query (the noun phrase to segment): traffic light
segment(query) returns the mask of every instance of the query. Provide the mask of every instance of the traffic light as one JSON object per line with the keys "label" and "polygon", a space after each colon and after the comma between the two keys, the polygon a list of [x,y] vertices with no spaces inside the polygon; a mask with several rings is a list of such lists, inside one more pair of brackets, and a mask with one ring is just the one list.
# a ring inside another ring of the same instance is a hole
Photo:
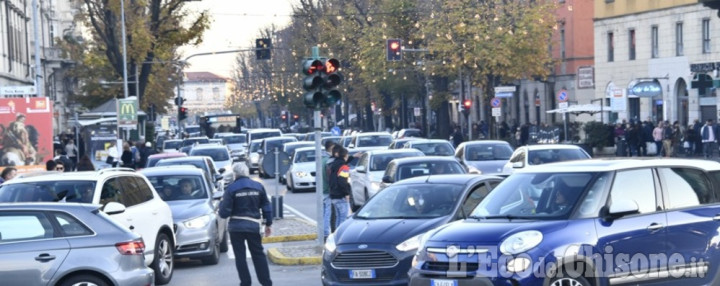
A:
{"label": "traffic light", "polygon": [[303,80],[303,88],[308,92],[303,97],[304,104],[309,108],[318,109],[322,107],[323,97],[321,89],[323,82],[321,71],[324,67],[322,61],[315,59],[308,59],[303,62],[303,72],[306,76]]}
{"label": "traffic light", "polygon": [[186,119],[188,115],[187,112],[188,111],[187,108],[183,107],[179,108],[178,120],[181,121]]}
{"label": "traffic light", "polygon": [[472,106],[472,101],[469,99],[465,99],[463,102],[462,106],[462,110],[466,115],[469,114],[470,111]]}
{"label": "traffic light", "polygon": [[294,122],[298,122],[299,118],[299,115],[295,114],[294,113],[293,118]]}
{"label": "traffic light", "polygon": [[272,46],[271,39],[267,38],[258,38],[260,39],[256,39],[256,59],[259,60],[270,60],[271,58],[271,52]]}
{"label": "traffic light", "polygon": [[388,61],[401,61],[402,59],[402,51],[401,40],[399,39],[388,39],[386,43],[387,62]]}
{"label": "traffic light", "polygon": [[342,99],[342,95],[336,88],[343,80],[342,74],[339,73],[340,64],[339,60],[333,58],[325,60],[324,64],[323,77],[324,82],[323,87],[323,93],[325,100],[326,106],[331,106],[335,104]]}

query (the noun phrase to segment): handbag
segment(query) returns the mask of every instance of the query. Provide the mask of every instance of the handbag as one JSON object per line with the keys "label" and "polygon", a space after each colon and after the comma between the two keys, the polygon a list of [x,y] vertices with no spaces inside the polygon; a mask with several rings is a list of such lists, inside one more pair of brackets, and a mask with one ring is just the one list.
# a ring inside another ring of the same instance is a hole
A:
{"label": "handbag", "polygon": [[647,155],[656,155],[657,153],[657,145],[653,142],[646,142],[646,151]]}
{"label": "handbag", "polygon": [[108,164],[113,164],[114,160],[114,157],[113,157],[109,155],[108,155],[105,162]]}

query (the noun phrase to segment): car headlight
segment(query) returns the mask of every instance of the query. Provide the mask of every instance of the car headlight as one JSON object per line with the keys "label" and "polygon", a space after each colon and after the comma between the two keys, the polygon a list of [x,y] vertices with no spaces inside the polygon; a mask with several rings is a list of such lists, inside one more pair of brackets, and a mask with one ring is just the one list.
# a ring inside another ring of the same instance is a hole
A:
{"label": "car headlight", "polygon": [[371,188],[376,191],[380,189],[380,182],[371,182]]}
{"label": "car headlight", "polygon": [[183,224],[186,228],[191,229],[196,229],[205,227],[210,221],[210,216],[209,215],[205,215],[184,221]]}
{"label": "car headlight", "polygon": [[306,172],[302,171],[297,171],[299,172],[295,172],[295,174],[298,178],[302,178],[308,175]]}
{"label": "car headlight", "polygon": [[513,255],[517,254],[522,253],[535,247],[541,243],[543,236],[541,232],[534,230],[524,231],[512,235],[505,239],[500,245],[500,251],[504,254],[509,255]]}
{"label": "car headlight", "polygon": [[325,244],[325,250],[331,253],[335,251],[336,249],[336,245],[334,239],[335,234],[333,233],[331,233],[327,238]]}
{"label": "car headlight", "polygon": [[420,245],[422,239],[425,233],[421,233],[408,239],[397,245],[396,244],[396,249],[400,251],[410,251],[418,249]]}
{"label": "car headlight", "polygon": [[473,174],[482,174],[482,171],[473,166],[469,166],[468,169],[468,173]]}

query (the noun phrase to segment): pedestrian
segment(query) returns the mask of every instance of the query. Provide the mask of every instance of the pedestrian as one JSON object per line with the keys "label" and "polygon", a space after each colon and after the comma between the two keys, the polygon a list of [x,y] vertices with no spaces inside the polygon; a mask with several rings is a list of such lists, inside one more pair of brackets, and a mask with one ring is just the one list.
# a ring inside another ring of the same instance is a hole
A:
{"label": "pedestrian", "polygon": [[655,143],[657,152],[656,156],[661,158],[662,154],[662,150],[663,144],[662,145],[663,135],[663,129],[664,131],[663,122],[659,120],[657,127],[654,128],[652,132],[652,136]]}
{"label": "pedestrian", "polygon": [[7,181],[11,180],[12,179],[16,176],[17,172],[17,169],[13,167],[7,167],[3,169],[1,174],[0,175],[0,185]]}
{"label": "pedestrian", "polygon": [[57,164],[54,159],[49,159],[51,160],[46,161],[46,171],[55,171]]}
{"label": "pedestrian", "polygon": [[337,145],[331,141],[327,141],[324,147],[329,156],[323,156],[322,158],[323,170],[326,170],[323,174],[323,213],[324,239],[326,240],[329,235],[334,228],[335,227],[331,227],[332,215],[332,204],[329,191],[330,189],[329,184],[330,170],[329,168],[335,157],[333,153],[333,148]]}
{"label": "pedestrian", "polygon": [[78,163],[78,151],[77,147],[74,143],[74,139],[69,139],[67,144],[65,146],[64,150],[67,155],[72,163],[73,168],[70,169],[75,169],[75,168]]}
{"label": "pedestrian", "polygon": [[117,146],[116,145],[115,141],[111,141],[110,145],[107,150],[107,156],[106,163],[110,165],[112,167],[116,167],[119,161],[120,157],[119,151]]}
{"label": "pedestrian", "polygon": [[95,171],[95,167],[88,155],[83,155],[79,160],[76,169],[78,171]]}
{"label": "pedestrian", "polygon": [[455,148],[463,142],[465,141],[461,131],[460,132],[460,128],[456,126],[453,133],[450,137],[450,140]]}
{"label": "pedestrian", "polygon": [[122,166],[122,167],[133,168],[134,168],[133,159],[134,159],[133,154],[131,150],[130,145],[129,143],[125,142],[123,145],[123,151],[121,156]]}
{"label": "pedestrian", "polygon": [[225,218],[229,217],[228,228],[235,257],[236,268],[238,272],[241,286],[250,286],[252,281],[247,264],[245,242],[251,255],[257,278],[262,286],[272,286],[267,259],[262,244],[262,238],[259,232],[261,224],[261,214],[265,221],[264,234],[267,238],[271,233],[272,217],[270,203],[263,185],[249,178],[249,172],[247,166],[242,163],[235,163],[232,167],[236,180],[227,187],[220,204],[219,213],[220,217]]}
{"label": "pedestrian", "polygon": [[717,139],[716,134],[716,130],[713,123],[713,119],[708,119],[705,124],[701,129],[701,135],[703,146],[703,154],[706,159],[713,157],[716,144],[715,143]]}
{"label": "pedestrian", "polygon": [[351,188],[348,181],[349,175],[349,166],[347,165],[348,155],[348,150],[341,146],[335,146],[332,153],[336,153],[336,157],[330,166],[330,172],[331,172],[329,180],[330,188],[329,193],[336,216],[335,227],[337,229],[341,223],[345,221],[349,213],[349,200],[351,193]]}
{"label": "pedestrian", "polygon": [[56,155],[53,159],[56,161],[62,162],[65,168],[64,167],[64,172],[70,172],[72,169],[73,164],[71,160],[67,155],[65,150],[61,149],[56,149],[55,151]]}
{"label": "pedestrian", "polygon": [[65,172],[67,166],[65,166],[63,161],[59,160],[55,160],[56,165],[54,170],[60,172]]}

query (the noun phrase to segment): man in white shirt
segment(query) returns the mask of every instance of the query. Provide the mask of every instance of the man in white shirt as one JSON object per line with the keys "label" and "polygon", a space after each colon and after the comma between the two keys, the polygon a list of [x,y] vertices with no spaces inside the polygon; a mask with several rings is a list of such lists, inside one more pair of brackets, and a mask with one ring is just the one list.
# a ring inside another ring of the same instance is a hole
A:
{"label": "man in white shirt", "polygon": [[701,129],[701,135],[703,146],[703,153],[706,159],[713,157],[715,147],[715,143],[717,139],[715,126],[712,119],[708,119],[705,124]]}

